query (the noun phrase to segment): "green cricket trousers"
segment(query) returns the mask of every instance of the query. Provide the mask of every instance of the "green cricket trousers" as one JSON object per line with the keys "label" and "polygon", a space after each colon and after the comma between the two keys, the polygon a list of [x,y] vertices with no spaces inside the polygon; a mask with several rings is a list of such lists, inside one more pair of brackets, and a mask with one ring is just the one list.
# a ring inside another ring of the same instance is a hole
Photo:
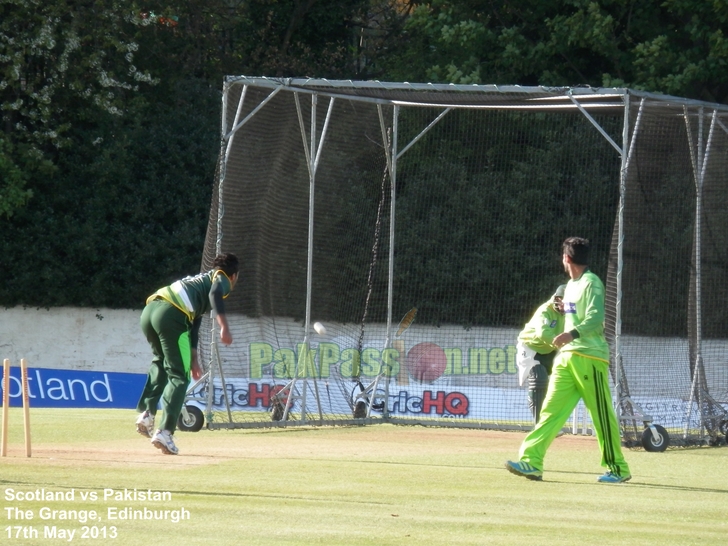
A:
{"label": "green cricket trousers", "polygon": [[181,311],[163,299],[157,299],[148,303],[142,313],[140,321],[141,327],[152,349],[153,357],[143,392],[137,406],[139,412],[148,411],[152,414],[156,414],[159,401],[163,401],[164,419],[156,426],[160,429],[174,433],[185,400],[187,387],[190,381],[191,352],[189,336],[189,321]]}
{"label": "green cricket trousers", "polygon": [[539,421],[533,430],[527,435],[522,444],[520,452],[520,460],[527,462],[538,469],[543,470],[546,451],[573,411],[580,399],[583,399],[592,419],[602,457],[601,465],[619,476],[630,476],[630,470],[622,454],[620,432],[616,413],[613,407],[609,386],[608,363],[602,360],[571,352],[561,352],[556,357]]}

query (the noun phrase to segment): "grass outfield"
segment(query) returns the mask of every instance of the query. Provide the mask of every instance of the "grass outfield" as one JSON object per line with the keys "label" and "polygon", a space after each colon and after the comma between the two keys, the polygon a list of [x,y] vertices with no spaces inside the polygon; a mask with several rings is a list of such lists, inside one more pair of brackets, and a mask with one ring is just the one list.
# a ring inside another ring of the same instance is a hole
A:
{"label": "grass outfield", "polygon": [[[39,545],[67,543],[73,530],[72,542],[124,545],[174,544],[195,545],[303,544],[358,545],[562,544],[567,545],[724,544],[728,538],[728,485],[725,479],[726,448],[673,449],[660,454],[636,450],[625,453],[634,476],[630,483],[619,485],[596,484],[600,459],[595,438],[564,436],[551,445],[543,483],[515,477],[503,468],[504,460],[516,457],[523,433],[381,425],[366,427],[178,432],[176,436],[180,456],[164,456],[134,431],[135,412],[128,410],[31,410],[33,457],[25,458],[21,409],[11,408],[9,456],[0,462],[3,524],[0,533],[2,544]],[[125,508],[166,516],[167,520],[109,520],[109,509],[121,516]],[[66,500],[25,501],[17,494],[36,492],[66,496]],[[168,497],[172,500],[124,500],[133,491]],[[92,510],[99,513],[95,521],[81,521]],[[174,515],[189,516],[175,524]],[[54,533],[56,538],[44,538],[45,532]]]}

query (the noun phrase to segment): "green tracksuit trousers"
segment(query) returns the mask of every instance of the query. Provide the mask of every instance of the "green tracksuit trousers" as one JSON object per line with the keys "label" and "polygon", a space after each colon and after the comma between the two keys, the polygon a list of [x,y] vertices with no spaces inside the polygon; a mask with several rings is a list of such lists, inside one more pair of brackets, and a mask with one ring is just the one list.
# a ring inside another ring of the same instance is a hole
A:
{"label": "green tracksuit trousers", "polygon": [[153,357],[144,389],[137,406],[139,412],[148,411],[155,415],[161,398],[165,417],[157,424],[158,428],[174,433],[186,395],[186,390],[190,380],[191,349],[188,330],[189,322],[182,312],[166,301],[159,299],[148,303],[142,313],[140,321],[141,328],[152,348]]}
{"label": "green tracksuit trousers", "polygon": [[618,476],[631,476],[630,471],[622,453],[620,431],[609,388],[608,363],[601,360],[569,352],[562,352],[555,359],[550,381],[538,423],[523,441],[520,452],[520,460],[527,462],[538,469],[543,470],[546,451],[564,425],[579,401],[583,399],[592,419],[602,456],[601,465],[605,467]]}

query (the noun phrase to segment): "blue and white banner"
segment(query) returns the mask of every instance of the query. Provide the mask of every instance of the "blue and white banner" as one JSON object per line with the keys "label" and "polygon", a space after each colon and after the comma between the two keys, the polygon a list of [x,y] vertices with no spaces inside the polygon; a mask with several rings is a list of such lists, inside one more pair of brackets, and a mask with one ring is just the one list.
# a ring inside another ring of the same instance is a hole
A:
{"label": "blue and white banner", "polygon": [[[28,368],[28,387],[30,407],[97,408],[135,408],[146,380],[146,374],[65,370],[41,368]],[[10,407],[22,407],[22,395],[20,367],[10,367]],[[1,391],[4,382],[0,382]]]}

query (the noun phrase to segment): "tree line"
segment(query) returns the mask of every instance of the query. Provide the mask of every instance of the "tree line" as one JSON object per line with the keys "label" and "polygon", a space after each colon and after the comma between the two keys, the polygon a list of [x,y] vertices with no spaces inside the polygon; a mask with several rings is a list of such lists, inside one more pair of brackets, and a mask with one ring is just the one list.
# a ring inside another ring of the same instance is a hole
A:
{"label": "tree line", "polygon": [[728,44],[722,30],[728,18],[728,6],[721,3],[680,0],[637,2],[625,0],[504,1],[316,0],[195,0],[173,3],[104,0],[88,3],[59,0],[0,0],[0,252],[3,268],[0,304],[42,306],[71,305],[137,309],[157,286],[199,269],[219,146],[221,86],[226,74],[366,80],[487,84],[623,86],[723,103],[728,102]]}

